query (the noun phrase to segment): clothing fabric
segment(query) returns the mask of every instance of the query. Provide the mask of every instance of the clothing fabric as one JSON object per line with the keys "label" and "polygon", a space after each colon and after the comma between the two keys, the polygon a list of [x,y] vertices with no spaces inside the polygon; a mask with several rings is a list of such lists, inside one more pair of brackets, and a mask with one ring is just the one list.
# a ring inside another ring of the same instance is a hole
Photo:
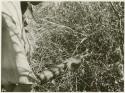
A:
{"label": "clothing fabric", "polygon": [[1,83],[4,85],[11,83],[14,84],[18,83],[27,84],[31,84],[35,82],[33,81],[37,79],[36,78],[32,71],[28,62],[25,50],[25,43],[27,42],[24,42],[23,34],[24,34],[22,22],[22,17],[20,3],[19,1],[3,1],[2,4],[2,53],[1,70]]}

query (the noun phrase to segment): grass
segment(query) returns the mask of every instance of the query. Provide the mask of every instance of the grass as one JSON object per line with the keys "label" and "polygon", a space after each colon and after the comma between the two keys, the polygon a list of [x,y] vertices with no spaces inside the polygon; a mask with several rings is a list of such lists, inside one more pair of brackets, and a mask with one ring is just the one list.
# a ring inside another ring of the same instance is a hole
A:
{"label": "grass", "polygon": [[82,56],[87,55],[83,60],[82,58],[82,63],[79,69],[75,71],[66,71],[61,75],[50,81],[42,85],[37,85],[39,84],[34,85],[35,91],[39,91],[62,92],[67,91],[65,92],[87,91],[91,91],[114,92],[118,92],[123,91],[124,84],[123,75],[124,62],[123,58],[124,54],[123,50],[124,34],[124,3],[122,2],[65,2],[52,2],[54,3],[47,2],[43,2],[34,8],[34,12],[35,22],[33,21],[27,26],[30,31],[29,35],[30,41],[33,47],[31,65],[35,72],[37,73],[42,70],[46,68],[46,65],[62,63],[66,59],[73,56],[77,55]]}

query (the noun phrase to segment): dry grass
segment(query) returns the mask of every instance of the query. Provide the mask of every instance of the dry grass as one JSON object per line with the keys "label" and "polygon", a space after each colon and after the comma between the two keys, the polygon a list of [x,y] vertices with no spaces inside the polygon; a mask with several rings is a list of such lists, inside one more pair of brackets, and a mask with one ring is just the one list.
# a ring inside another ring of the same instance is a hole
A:
{"label": "dry grass", "polygon": [[31,31],[29,35],[30,40],[33,46],[32,60],[31,64],[33,68],[36,73],[46,68],[46,65],[55,64],[61,63],[64,60],[70,57],[77,55],[84,56],[82,55],[87,54],[82,63],[79,69],[75,71],[66,71],[61,75],[43,85],[36,84],[35,91],[55,91],[53,92],[60,91],[111,91],[109,92],[118,91],[123,91],[123,87],[124,83],[123,78],[123,65],[124,63],[123,58],[124,52],[123,54],[124,30],[124,6],[123,2],[116,2],[112,3],[108,2],[95,2],[91,3],[83,2],[63,2],[59,3],[55,2],[51,3],[47,2],[43,2],[34,8],[34,16],[37,23],[33,22],[27,26]]}

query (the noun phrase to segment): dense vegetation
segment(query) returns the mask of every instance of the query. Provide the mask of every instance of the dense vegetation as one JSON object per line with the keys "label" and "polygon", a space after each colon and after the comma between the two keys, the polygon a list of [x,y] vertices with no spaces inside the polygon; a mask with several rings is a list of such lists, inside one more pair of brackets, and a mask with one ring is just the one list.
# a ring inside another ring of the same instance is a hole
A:
{"label": "dense vegetation", "polygon": [[29,36],[31,44],[33,47],[31,62],[31,65],[36,74],[41,71],[51,65],[60,63],[64,60],[72,56],[78,55],[82,56],[83,55],[87,55],[82,61],[82,63],[79,69],[75,71],[65,71],[65,73],[57,77],[53,80],[41,85],[36,84],[34,89],[37,91],[67,91],[111,91],[109,92],[116,91],[123,91],[124,85],[123,75],[124,59],[123,43],[124,43],[124,2],[42,2],[38,5],[33,7],[33,13],[35,20],[29,19],[31,23],[27,26],[30,31]]}

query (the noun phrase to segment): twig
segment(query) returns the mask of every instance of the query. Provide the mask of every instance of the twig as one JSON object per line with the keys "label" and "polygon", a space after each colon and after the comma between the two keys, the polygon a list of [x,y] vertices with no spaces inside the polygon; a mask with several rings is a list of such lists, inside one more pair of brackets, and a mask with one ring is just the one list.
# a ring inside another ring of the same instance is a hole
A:
{"label": "twig", "polygon": [[110,4],[115,13],[119,20],[120,20],[119,14],[118,13],[112,3],[110,1]]}
{"label": "twig", "polygon": [[[71,30],[71,31],[75,32],[76,31],[71,28],[67,26],[60,24],[50,21],[47,20],[43,18],[40,20],[46,21],[52,24],[59,26],[64,27]],[[41,23],[34,21],[39,24]]]}
{"label": "twig", "polygon": [[72,57],[76,52],[77,50],[81,43],[82,44],[87,38],[88,37],[84,38],[83,38],[80,43],[76,45],[76,48],[72,54]]}

